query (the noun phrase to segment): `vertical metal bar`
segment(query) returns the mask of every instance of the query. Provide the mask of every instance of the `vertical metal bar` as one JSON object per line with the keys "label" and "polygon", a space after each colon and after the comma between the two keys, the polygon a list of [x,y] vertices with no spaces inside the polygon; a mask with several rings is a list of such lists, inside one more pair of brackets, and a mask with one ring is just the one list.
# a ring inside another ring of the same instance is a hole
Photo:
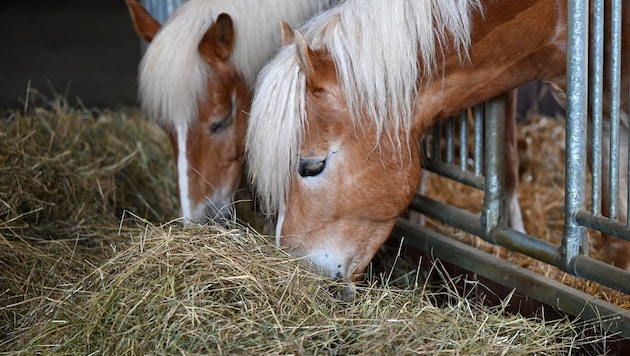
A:
{"label": "vertical metal bar", "polygon": [[[630,180],[630,129],[628,131],[626,139],[626,143],[627,147],[621,147],[620,149],[626,150],[627,158],[626,156],[627,162],[625,162],[627,171],[625,178],[626,180],[626,185]],[[622,15],[623,11],[622,6],[624,6],[620,1],[614,3],[613,12],[616,19],[621,22]],[[630,226],[630,204],[627,203],[630,202],[630,189],[626,188],[627,192],[625,199],[626,199],[626,226]],[[630,83],[621,83],[621,85],[630,85]],[[623,27],[618,30],[623,32]],[[627,0],[624,5],[628,6]],[[622,34],[619,39],[621,41]],[[620,25],[620,27],[624,25]],[[614,105],[615,103],[611,103]]]}
{"label": "vertical metal bar", "polygon": [[603,53],[604,25],[604,7],[603,0],[594,0],[593,5],[593,40],[592,89],[591,115],[592,125],[592,167],[591,171],[592,177],[592,214],[598,216],[601,212],[602,163],[602,104],[603,82],[603,65],[604,57]]}
{"label": "vertical metal bar", "polygon": [[467,170],[468,150],[468,110],[464,110],[460,115],[460,170]]}
{"label": "vertical metal bar", "polygon": [[492,242],[496,243],[495,239],[491,235],[492,230],[501,223],[503,222],[504,202],[505,148],[505,95],[492,99],[486,102],[485,126],[485,153],[484,157],[485,177],[485,191],[482,216],[482,225],[484,229],[486,239]]}
{"label": "vertical metal bar", "polygon": [[610,122],[611,126],[610,139],[610,172],[609,179],[610,189],[609,193],[610,203],[609,207],[610,211],[610,219],[618,219],[618,200],[619,165],[619,144],[620,104],[621,66],[621,12],[612,10],[621,8],[621,0],[612,0],[611,19],[611,60],[610,85],[611,99]]}
{"label": "vertical metal bar", "polygon": [[585,187],[586,169],[582,154],[586,151],[587,129],[588,75],[588,26],[589,20],[588,1],[582,0],[568,0],[567,74],[567,112],[566,149],[565,212],[565,224],[561,248],[562,263],[560,267],[571,273],[575,273],[574,260],[580,253],[586,234],[585,228],[579,225],[575,218],[576,214],[585,207]]}
{"label": "vertical metal bar", "polygon": [[455,126],[454,117],[450,117],[446,122],[446,163],[453,164],[454,160],[455,142],[454,138],[455,134]]}
{"label": "vertical metal bar", "polygon": [[172,12],[179,6],[185,2],[185,0],[142,0],[141,3],[154,18],[159,22],[163,24]]}
{"label": "vertical metal bar", "polygon": [[[185,2],[185,0],[141,0],[141,4],[159,23],[164,24],[172,12],[179,6]],[[149,45],[141,40],[141,52],[143,55]]]}
{"label": "vertical metal bar", "polygon": [[474,116],[474,174],[478,176],[482,175],[482,165],[483,161],[482,157],[483,149],[483,104],[479,104],[473,108]]}
{"label": "vertical metal bar", "polygon": [[435,161],[435,162],[439,162],[442,161],[441,146],[441,137],[442,139],[441,130],[441,122],[437,122],[433,127],[432,138],[433,147],[431,159]]}

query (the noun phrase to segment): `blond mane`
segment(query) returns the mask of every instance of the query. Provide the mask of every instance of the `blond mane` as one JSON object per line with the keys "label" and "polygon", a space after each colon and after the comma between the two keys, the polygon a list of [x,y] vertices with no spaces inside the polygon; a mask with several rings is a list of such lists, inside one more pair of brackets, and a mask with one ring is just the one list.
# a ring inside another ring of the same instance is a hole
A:
{"label": "blond mane", "polygon": [[296,24],[328,7],[331,0],[190,0],[175,10],[149,45],[139,67],[139,97],[142,108],[150,118],[167,127],[175,125],[187,125],[196,118],[198,111],[198,104],[207,94],[207,80],[213,76],[213,70],[199,55],[198,46],[206,31],[214,22],[219,14],[226,13],[232,17],[236,33],[235,47],[231,60],[233,64],[243,77],[247,84],[251,88],[260,69],[280,45],[279,19]]}
{"label": "blond mane", "polygon": [[[409,133],[414,101],[417,95],[419,83],[430,81],[438,71],[437,59],[441,51],[446,51],[445,45],[451,42],[463,61],[467,60],[470,41],[472,11],[481,9],[480,0],[401,0],[379,1],[348,0],[311,19],[299,28],[311,48],[328,50],[335,64],[338,80],[344,92],[355,126],[365,119],[371,119],[377,130],[377,137],[384,135],[395,141],[399,132]],[[246,143],[250,177],[264,210],[273,215],[281,208],[288,192],[289,183],[296,171],[305,119],[305,79],[298,66],[294,44],[282,49],[262,70],[255,89]],[[420,74],[420,62],[424,70]]]}

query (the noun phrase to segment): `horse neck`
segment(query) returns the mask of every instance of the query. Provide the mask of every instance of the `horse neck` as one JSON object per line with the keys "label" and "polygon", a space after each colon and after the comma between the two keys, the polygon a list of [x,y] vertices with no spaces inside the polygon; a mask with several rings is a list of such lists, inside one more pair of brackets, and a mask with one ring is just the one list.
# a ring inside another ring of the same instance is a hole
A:
{"label": "horse neck", "polygon": [[506,92],[526,82],[538,79],[546,80],[557,83],[563,89],[565,85],[566,51],[566,2],[557,0],[540,0],[520,1],[503,0],[484,2],[484,14],[474,14],[473,32],[469,62],[463,64],[455,51],[443,58],[441,65],[443,72],[437,73],[434,80],[421,85],[414,113],[414,128],[421,134],[439,120],[457,113],[467,108]]}

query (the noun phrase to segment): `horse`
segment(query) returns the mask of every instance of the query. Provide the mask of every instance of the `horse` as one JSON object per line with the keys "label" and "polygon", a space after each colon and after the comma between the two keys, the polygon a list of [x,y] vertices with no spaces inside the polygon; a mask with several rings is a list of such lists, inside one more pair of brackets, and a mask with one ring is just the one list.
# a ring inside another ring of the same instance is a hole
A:
{"label": "horse", "polygon": [[[526,82],[541,80],[552,83],[560,95],[566,88],[567,3],[563,0],[461,0],[373,1],[348,0],[316,16],[293,31],[285,31],[286,44],[262,70],[255,88],[246,140],[246,154],[250,181],[265,212],[276,217],[276,242],[298,256],[303,256],[324,275],[347,282],[344,298],[352,298],[354,284],[389,235],[397,219],[413,198],[420,180],[420,140],[434,124],[467,108],[507,92]],[[621,96],[621,108],[626,118],[628,111],[628,86],[623,86]],[[630,54],[630,36],[623,36],[622,53]],[[630,27],[627,6],[624,17],[625,34]],[[628,70],[622,70],[622,83],[629,83]]]}
{"label": "horse", "polygon": [[169,17],[163,26],[148,13],[137,0],[125,0],[138,37],[149,43],[139,66],[139,99],[143,112],[167,133],[176,158],[178,197],[184,224],[229,221],[233,214],[234,193],[239,189],[244,166],[244,140],[247,123],[247,115],[251,102],[251,90],[258,71],[280,45],[279,23],[281,19],[292,24],[300,22],[330,6],[330,0],[303,0],[297,1],[269,0],[190,0],[178,7]]}

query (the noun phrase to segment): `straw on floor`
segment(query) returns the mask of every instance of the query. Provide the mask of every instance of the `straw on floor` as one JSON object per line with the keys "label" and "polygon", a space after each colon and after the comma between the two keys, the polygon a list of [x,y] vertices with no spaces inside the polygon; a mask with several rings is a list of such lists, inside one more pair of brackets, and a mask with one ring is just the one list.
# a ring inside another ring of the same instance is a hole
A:
{"label": "straw on floor", "polygon": [[[320,277],[301,262],[275,247],[271,238],[259,234],[245,221],[235,221],[229,229],[211,225],[182,228],[173,218],[177,216],[172,153],[164,134],[133,109],[99,110],[69,107],[63,99],[30,102],[25,113],[13,112],[4,114],[0,123],[0,352],[14,354],[139,354],[143,353],[264,354],[530,354],[551,355],[572,353],[583,347],[597,348],[609,336],[595,331],[596,321],[544,320],[544,316],[528,317],[507,314],[502,306],[488,307],[451,287],[450,277],[444,273],[444,287],[437,292],[423,283],[422,274],[400,256],[391,256],[391,262],[375,280],[359,287],[355,301],[344,303],[336,296],[343,284]],[[400,287],[389,274],[405,274],[409,283]],[[405,271],[392,273],[402,265]]]}

